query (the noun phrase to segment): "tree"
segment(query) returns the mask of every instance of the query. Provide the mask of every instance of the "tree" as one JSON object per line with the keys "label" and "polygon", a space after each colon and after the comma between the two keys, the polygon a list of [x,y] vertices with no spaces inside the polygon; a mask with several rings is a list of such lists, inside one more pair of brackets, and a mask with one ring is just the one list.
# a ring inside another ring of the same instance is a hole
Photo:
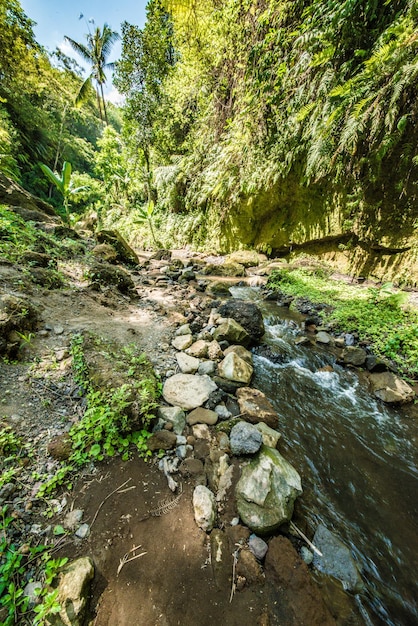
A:
{"label": "tree", "polygon": [[89,90],[93,79],[96,83],[96,94],[99,113],[101,120],[108,124],[107,111],[104,97],[103,86],[106,82],[106,70],[112,70],[114,66],[114,62],[108,63],[107,59],[111,51],[112,46],[120,37],[116,31],[112,31],[110,27],[105,23],[102,30],[97,26],[93,34],[89,33],[87,36],[87,45],[80,43],[67,36],[65,38],[73,48],[85,61],[91,65],[91,73],[81,86],[79,93],[77,97],[77,102],[82,102]]}

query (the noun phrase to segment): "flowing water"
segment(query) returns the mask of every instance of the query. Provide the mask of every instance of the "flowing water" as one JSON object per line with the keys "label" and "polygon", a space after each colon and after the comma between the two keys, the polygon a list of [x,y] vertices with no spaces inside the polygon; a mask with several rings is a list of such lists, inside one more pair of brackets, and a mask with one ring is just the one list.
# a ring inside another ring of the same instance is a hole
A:
{"label": "flowing water", "polygon": [[[253,384],[269,397],[279,415],[282,440],[281,450],[301,475],[304,489],[301,507],[312,531],[321,523],[336,534],[351,550],[361,572],[366,589],[356,598],[366,624],[400,626],[418,625],[418,484],[417,421],[404,411],[390,408],[372,397],[366,385],[355,371],[338,366],[329,350],[318,347],[295,345],[295,337],[301,333],[302,317],[269,302],[263,302],[257,290],[249,288],[233,288],[234,297],[256,301],[263,312],[266,330],[263,342],[283,356],[279,365],[254,354],[255,377]],[[327,365],[332,367],[332,371],[320,370]]]}

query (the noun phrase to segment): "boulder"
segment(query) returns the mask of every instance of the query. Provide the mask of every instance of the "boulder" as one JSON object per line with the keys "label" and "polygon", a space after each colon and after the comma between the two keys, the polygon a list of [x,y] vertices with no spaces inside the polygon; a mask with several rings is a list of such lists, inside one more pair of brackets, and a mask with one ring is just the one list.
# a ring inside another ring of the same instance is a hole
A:
{"label": "boulder", "polygon": [[252,353],[241,345],[232,345],[227,348],[224,352],[225,356],[231,352],[233,352],[237,355],[242,359],[251,365],[253,364],[253,360]]}
{"label": "boulder", "polygon": [[92,266],[89,273],[92,287],[96,288],[101,285],[106,286],[111,285],[116,286],[121,293],[135,293],[135,286],[131,277],[128,272],[123,269],[107,263],[100,263],[96,262]]}
{"label": "boulder", "polygon": [[191,334],[183,334],[176,336],[171,342],[174,348],[175,347],[178,351],[184,350],[188,348],[192,345],[193,342],[193,338]]}
{"label": "boulder", "polygon": [[61,626],[84,626],[86,617],[87,602],[90,590],[90,583],[94,576],[94,566],[92,560],[88,557],[84,557],[67,564],[62,571],[60,575],[59,590],[57,600],[61,607],[58,618],[51,616],[51,623]]}
{"label": "boulder", "polygon": [[216,280],[209,283],[206,288],[206,292],[207,294],[215,297],[220,296],[231,296],[230,289],[231,285],[223,281],[216,281]]}
{"label": "boulder", "polygon": [[281,435],[279,432],[271,428],[264,422],[260,422],[255,424],[255,428],[261,433],[264,445],[268,447],[275,448],[277,447],[278,440],[280,439]]}
{"label": "boulder", "polygon": [[333,338],[327,332],[323,331],[318,331],[316,335],[316,341],[319,343],[326,344],[330,344],[333,342]]}
{"label": "boulder", "polygon": [[241,477],[236,486],[237,509],[242,521],[255,533],[264,534],[272,532],[284,523],[291,519],[295,500],[302,492],[301,481],[299,474],[276,450],[262,446],[261,450],[251,462],[242,469]]}
{"label": "boulder", "polygon": [[268,544],[264,540],[253,533],[250,536],[248,544],[250,550],[254,555],[257,559],[261,561],[265,556],[268,550]]}
{"label": "boulder", "polygon": [[198,485],[194,490],[193,495],[193,499],[194,515],[196,523],[204,532],[212,530],[216,517],[216,502],[214,494],[206,487],[202,485]]}
{"label": "boulder", "polygon": [[247,346],[250,341],[250,337],[246,330],[237,322],[233,318],[228,318],[223,322],[216,328],[214,333],[214,337],[218,342],[225,341],[229,342],[231,344],[237,344]]}
{"label": "boulder", "polygon": [[226,260],[222,263],[218,264],[209,263],[202,269],[201,273],[205,275],[209,275],[227,277],[241,277],[245,276],[245,268],[240,264],[236,262]]}
{"label": "boulder", "polygon": [[236,393],[241,414],[243,419],[254,424],[259,422],[263,422],[273,429],[277,428],[279,422],[279,418],[272,405],[267,398],[261,391],[247,387],[241,387]]}
{"label": "boulder", "polygon": [[200,424],[215,425],[218,420],[218,416],[216,412],[211,410],[206,409],[201,407],[198,407],[189,413],[187,417],[187,423],[191,426],[200,423]]}
{"label": "boulder", "polygon": [[127,265],[137,265],[139,261],[138,257],[134,251],[118,231],[108,230],[101,230],[96,235],[98,242],[102,244],[108,244],[112,246],[116,252],[118,261]]}
{"label": "boulder", "polygon": [[214,361],[218,361],[222,359],[224,355],[224,354],[218,342],[219,341],[214,340],[210,342],[209,343],[207,347],[207,355],[210,360]]}
{"label": "boulder", "polygon": [[373,392],[375,396],[384,402],[394,404],[403,404],[411,402],[414,400],[415,396],[414,390],[404,381],[391,372],[382,372],[380,373],[374,373],[369,375],[370,380]]}
{"label": "boulder", "polygon": [[232,427],[230,434],[230,445],[232,453],[236,455],[254,454],[258,452],[263,442],[262,435],[253,425],[243,421],[240,421]]}
{"label": "boulder", "polygon": [[208,342],[204,340],[197,340],[188,347],[186,351],[188,355],[192,356],[196,358],[206,358],[208,355]]}
{"label": "boulder", "polygon": [[208,399],[211,393],[217,389],[216,384],[206,375],[202,376],[189,374],[176,374],[165,381],[163,388],[163,396],[167,403],[180,407],[186,410],[191,410],[203,405]]}
{"label": "boulder", "polygon": [[92,251],[93,256],[100,261],[111,263],[115,263],[118,259],[118,255],[115,249],[110,244],[102,243],[104,244],[99,244],[94,247]]}
{"label": "boulder", "polygon": [[249,384],[253,374],[253,370],[252,366],[235,354],[236,353],[230,352],[219,365],[218,370],[220,378],[221,377],[228,380]]}
{"label": "boulder", "polygon": [[246,250],[238,250],[228,255],[228,260],[238,263],[246,268],[251,267],[258,266],[260,261],[260,256],[256,251]]}
{"label": "boulder", "polygon": [[324,526],[320,524],[317,529],[313,539],[313,543],[323,555],[321,556],[315,551],[313,561],[314,566],[320,571],[338,579],[342,582],[345,589],[357,593],[362,590],[364,585],[355,562],[349,549],[343,543],[343,542]]}
{"label": "boulder", "polygon": [[14,181],[7,177],[4,173],[0,172],[0,204],[6,205],[14,212],[18,213],[25,221],[29,220],[34,221],[61,221],[55,210],[52,206],[43,200],[34,196],[20,186]]}
{"label": "boulder", "polygon": [[357,366],[361,366],[365,364],[367,356],[366,352],[363,348],[355,346],[346,346],[342,352],[340,359],[341,362],[345,364]]}
{"label": "boulder", "polygon": [[[256,304],[237,299],[232,299],[220,306],[219,311],[220,315],[226,318],[232,318],[246,330],[252,342],[256,342],[264,335],[265,329],[261,311]],[[240,344],[244,342],[236,342]]]}
{"label": "boulder", "polygon": [[148,449],[152,451],[157,451],[161,449],[166,451],[175,447],[177,443],[177,437],[175,433],[167,430],[162,430],[155,433],[148,439],[147,444]]}
{"label": "boulder", "polygon": [[182,373],[189,374],[194,374],[198,370],[200,363],[199,359],[189,355],[183,352],[176,353],[176,358],[180,369]]}

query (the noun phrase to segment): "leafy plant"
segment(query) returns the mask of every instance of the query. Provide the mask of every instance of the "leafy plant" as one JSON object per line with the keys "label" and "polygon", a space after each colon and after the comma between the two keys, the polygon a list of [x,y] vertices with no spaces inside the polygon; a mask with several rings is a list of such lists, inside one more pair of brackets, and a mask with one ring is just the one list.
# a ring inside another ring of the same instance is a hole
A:
{"label": "leafy plant", "polygon": [[155,204],[153,200],[150,200],[147,205],[146,209],[141,208],[137,209],[135,216],[134,223],[141,224],[145,223],[149,226],[153,242],[158,248],[160,245],[155,236],[153,224],[153,216],[155,208]]}
{"label": "leafy plant", "polygon": [[47,176],[51,183],[55,185],[55,186],[62,195],[66,221],[70,224],[69,211],[69,201],[71,196],[85,189],[85,186],[74,188],[71,181],[72,169],[71,163],[64,161],[61,172],[61,176],[53,172],[47,165],[40,163],[40,167],[45,175]]}

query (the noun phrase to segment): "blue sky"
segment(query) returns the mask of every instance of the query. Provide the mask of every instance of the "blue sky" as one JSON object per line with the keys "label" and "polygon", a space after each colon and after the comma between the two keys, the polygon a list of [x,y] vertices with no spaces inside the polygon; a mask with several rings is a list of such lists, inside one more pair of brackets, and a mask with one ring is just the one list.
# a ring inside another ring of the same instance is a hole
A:
{"label": "blue sky", "polygon": [[[120,25],[124,20],[142,27],[145,22],[145,8],[148,0],[71,0],[67,2],[63,0],[19,0],[26,15],[37,23],[34,30],[37,41],[51,52],[58,46],[64,52],[78,61],[81,61],[71,47],[64,40],[64,34],[79,42],[85,42],[85,36],[88,30],[97,26],[102,27],[105,22],[114,30],[120,32]],[[107,85],[107,98],[114,101],[118,100],[117,91],[110,85],[110,76]],[[117,60],[120,53],[120,43],[116,43],[109,61]],[[84,15],[84,19],[79,19],[80,14]],[[94,20],[94,24],[88,22],[92,19]]]}

